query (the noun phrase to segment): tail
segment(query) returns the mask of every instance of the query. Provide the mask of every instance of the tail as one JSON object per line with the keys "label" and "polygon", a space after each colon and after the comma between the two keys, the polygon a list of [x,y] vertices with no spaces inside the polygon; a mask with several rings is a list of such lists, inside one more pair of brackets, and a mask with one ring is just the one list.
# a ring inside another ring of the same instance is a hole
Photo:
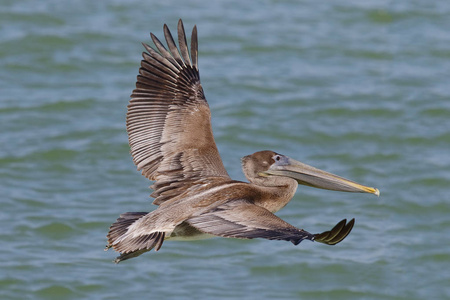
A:
{"label": "tail", "polygon": [[120,215],[116,222],[111,225],[109,232],[107,235],[108,240],[108,244],[105,249],[105,251],[112,247],[116,251],[120,252],[121,255],[114,260],[115,263],[131,258],[136,257],[154,248],[157,252],[162,246],[165,236],[165,232],[155,232],[148,234],[143,234],[135,236],[131,235],[128,231],[128,228],[136,221],[148,214],[147,212],[128,212]]}

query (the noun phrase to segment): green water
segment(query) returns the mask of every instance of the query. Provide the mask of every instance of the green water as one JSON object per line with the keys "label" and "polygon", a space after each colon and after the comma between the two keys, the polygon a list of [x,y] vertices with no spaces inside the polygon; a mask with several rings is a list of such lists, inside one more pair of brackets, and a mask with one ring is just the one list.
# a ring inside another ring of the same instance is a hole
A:
{"label": "green water", "polygon": [[[275,1],[246,2],[240,1],[2,1],[0,15],[0,270],[0,299],[450,299],[450,84],[450,2],[344,1],[325,2]],[[262,240],[215,239],[193,242],[166,242],[161,250],[117,265],[112,263],[116,253],[103,251],[109,226],[121,212],[152,210],[148,181],[137,172],[130,158],[125,129],[126,106],[137,75],[143,41],[150,42],[149,31],[161,37],[164,22],[174,29],[179,18],[183,18],[186,30],[198,25],[200,50],[199,61],[203,86],[213,114],[213,130],[227,170],[233,178],[243,180],[239,158],[259,150],[270,149],[381,190],[381,197],[300,188],[292,202],[277,215],[294,225],[316,233],[327,229],[343,218],[356,218],[356,227],[345,241],[335,247],[305,242],[296,247],[290,243]]]}

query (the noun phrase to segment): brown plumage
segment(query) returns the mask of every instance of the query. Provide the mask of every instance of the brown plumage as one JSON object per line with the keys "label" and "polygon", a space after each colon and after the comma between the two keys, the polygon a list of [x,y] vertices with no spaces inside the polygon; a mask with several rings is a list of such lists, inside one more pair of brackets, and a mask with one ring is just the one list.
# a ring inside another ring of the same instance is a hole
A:
{"label": "brown plumage", "polygon": [[272,151],[257,152],[242,159],[243,170],[250,183],[232,180],[226,172],[214,141],[211,125],[211,114],[201,86],[198,67],[198,44],[196,26],[192,32],[190,54],[188,48],[182,20],[178,24],[178,49],[168,28],[164,24],[164,34],[168,49],[151,33],[152,38],[157,50],[143,44],[148,53],[144,52],[135,89],[132,93],[127,115],[127,129],[133,161],[145,177],[156,182],[152,185],[154,202],[159,207],[152,212],[131,212],[122,214],[110,228],[107,247],[122,253],[115,262],[135,257],[152,249],[159,250],[165,240],[196,239],[215,236],[238,238],[259,238],[290,241],[296,245],[305,239],[332,245],[339,243],[349,234],[354,224],[354,218],[350,221],[342,220],[332,230],[317,234],[312,234],[289,224],[273,214],[287,204],[292,198],[299,184],[340,191],[378,193],[377,189],[363,186],[343,178],[314,168]]}

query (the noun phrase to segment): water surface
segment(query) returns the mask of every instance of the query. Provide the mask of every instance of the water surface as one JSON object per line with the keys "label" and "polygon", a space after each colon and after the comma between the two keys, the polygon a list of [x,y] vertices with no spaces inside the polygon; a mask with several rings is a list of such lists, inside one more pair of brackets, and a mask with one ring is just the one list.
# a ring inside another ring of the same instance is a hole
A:
{"label": "water surface", "polygon": [[[449,187],[450,183],[450,32],[450,4],[394,1],[363,2],[345,1],[322,3],[290,1],[263,1],[258,3],[186,1],[71,2],[67,1],[4,1],[0,15],[0,193],[1,259],[0,288],[3,299],[185,299],[450,299]],[[116,266],[111,263],[116,253],[103,251],[109,226],[121,212],[152,210],[148,181],[137,172],[130,157],[125,128],[126,106],[137,75],[143,41],[150,42],[149,30],[161,37],[164,22],[174,29],[179,18],[183,18],[187,31],[196,23],[199,31],[201,79],[213,116],[213,130],[227,170],[233,178],[243,180],[239,157],[268,148],[381,190],[381,197],[333,192],[303,187],[279,216],[296,226],[315,232],[326,230],[343,218],[356,218],[357,223],[350,237],[335,247],[305,242],[296,247],[289,243],[261,240],[214,239],[194,242],[166,242],[159,253],[149,253]]]}

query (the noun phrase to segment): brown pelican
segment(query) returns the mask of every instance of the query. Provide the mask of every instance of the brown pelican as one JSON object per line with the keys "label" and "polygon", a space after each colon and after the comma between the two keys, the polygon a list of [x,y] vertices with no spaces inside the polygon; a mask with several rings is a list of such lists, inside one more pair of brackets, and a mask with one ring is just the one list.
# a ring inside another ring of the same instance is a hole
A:
{"label": "brown pelican", "polygon": [[193,28],[189,52],[182,20],[178,24],[178,49],[168,28],[164,24],[164,33],[168,49],[151,33],[156,50],[143,43],[148,52],[144,52],[135,89],[132,94],[127,113],[127,128],[133,161],[145,177],[156,182],[150,187],[155,191],[150,195],[156,199],[152,202],[159,207],[151,212],[128,212],[121,215],[109,229],[107,249],[112,248],[120,253],[116,263],[139,255],[152,249],[159,250],[165,240],[184,240],[205,238],[214,236],[247,239],[260,238],[289,241],[296,245],[305,239],[331,245],[341,242],[353,228],[354,220],[342,220],[330,230],[316,235],[288,224],[274,214],[288,203],[296,191],[298,184],[338,191],[371,193],[379,196],[378,189],[365,186],[307,165],[272,151],[260,151],[242,158],[242,169],[249,183],[232,180],[225,169],[214,140],[211,125],[211,114],[200,81],[198,66],[198,51],[197,28]]}

